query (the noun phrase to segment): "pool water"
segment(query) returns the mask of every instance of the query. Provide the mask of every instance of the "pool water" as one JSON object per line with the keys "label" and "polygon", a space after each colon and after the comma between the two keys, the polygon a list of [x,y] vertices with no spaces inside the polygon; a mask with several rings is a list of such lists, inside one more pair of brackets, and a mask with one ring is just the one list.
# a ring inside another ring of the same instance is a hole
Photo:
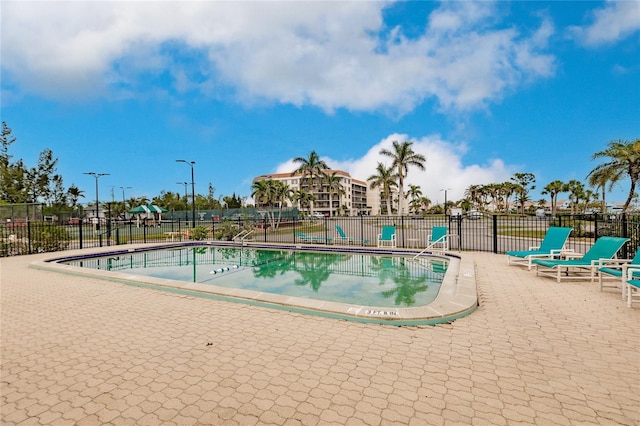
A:
{"label": "pool water", "polygon": [[137,252],[63,262],[69,265],[103,270],[125,272],[129,274],[192,282],[204,285],[216,286],[356,305],[363,305],[390,308],[425,306],[432,302],[436,297],[448,266],[448,259],[437,257],[415,261],[409,257],[381,254],[298,251],[281,249],[275,250],[239,247],[186,247]]}

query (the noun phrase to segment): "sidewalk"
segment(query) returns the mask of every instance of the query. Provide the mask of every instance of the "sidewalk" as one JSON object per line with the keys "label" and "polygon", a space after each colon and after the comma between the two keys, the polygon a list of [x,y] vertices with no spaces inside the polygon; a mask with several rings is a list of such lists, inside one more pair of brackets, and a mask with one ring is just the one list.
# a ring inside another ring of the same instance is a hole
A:
{"label": "sidewalk", "polygon": [[558,283],[518,267],[507,266],[504,256],[487,253],[474,253],[481,306],[475,312],[448,325],[404,328],[360,324],[175,294],[27,268],[30,261],[56,256],[52,254],[1,259],[0,264],[1,424],[137,425],[262,424],[289,425],[343,424],[362,425],[518,424],[555,425],[598,424],[640,425],[640,307],[627,308],[617,292],[600,292],[595,282]]}

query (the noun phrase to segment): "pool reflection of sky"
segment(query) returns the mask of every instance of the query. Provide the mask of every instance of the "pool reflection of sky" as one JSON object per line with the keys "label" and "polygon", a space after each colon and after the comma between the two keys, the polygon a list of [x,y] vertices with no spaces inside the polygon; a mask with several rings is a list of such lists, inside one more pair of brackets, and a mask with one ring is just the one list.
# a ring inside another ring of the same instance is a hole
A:
{"label": "pool reflection of sky", "polygon": [[186,248],[145,252],[67,262],[71,265],[131,273],[137,275],[200,283],[232,288],[240,288],[254,291],[358,305],[396,308],[427,305],[436,298],[446,267],[446,261],[437,260],[427,263],[422,259],[420,264],[405,257],[385,255],[350,253],[328,253],[242,248],[204,247]]}

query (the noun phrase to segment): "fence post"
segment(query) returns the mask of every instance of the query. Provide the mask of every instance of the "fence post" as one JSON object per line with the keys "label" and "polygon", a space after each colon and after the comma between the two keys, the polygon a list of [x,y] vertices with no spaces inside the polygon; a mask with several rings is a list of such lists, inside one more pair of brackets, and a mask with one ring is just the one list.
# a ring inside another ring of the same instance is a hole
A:
{"label": "fence post", "polygon": [[497,220],[497,216],[495,213],[493,216],[493,252],[497,254],[498,252],[498,231]]}
{"label": "fence post", "polygon": [[457,225],[458,239],[458,250],[461,251],[462,249],[462,225],[461,227],[462,221],[462,216],[460,215],[459,214],[456,218]]}
{"label": "fence post", "polygon": [[79,240],[79,248],[82,249],[83,247],[83,220],[81,217],[79,221],[78,222],[79,231],[78,229]]}
{"label": "fence post", "polygon": [[[298,217],[296,214],[293,219],[293,231],[294,240],[295,242],[295,237],[297,230],[296,232],[297,219],[298,221]],[[266,236],[265,238],[265,243],[266,241]]]}
{"label": "fence post", "polygon": [[[627,215],[625,211],[621,214],[622,236],[622,237],[627,238],[628,238],[629,233],[628,232],[628,228]],[[625,244],[623,248],[623,258],[629,258],[628,253],[628,244]]]}
{"label": "fence post", "polygon": [[[31,233],[31,220],[30,222],[28,215],[27,218],[27,229],[28,249],[28,254],[31,254],[32,252],[32,247],[31,240],[32,242]],[[28,209],[28,204],[27,207]]]}
{"label": "fence post", "polygon": [[405,248],[405,235],[404,220],[404,216],[400,216],[400,228],[402,232],[402,238],[401,247],[404,248]]}
{"label": "fence post", "polygon": [[324,234],[325,245],[328,245],[328,225],[327,220],[328,222],[327,216],[325,216],[323,215]]}

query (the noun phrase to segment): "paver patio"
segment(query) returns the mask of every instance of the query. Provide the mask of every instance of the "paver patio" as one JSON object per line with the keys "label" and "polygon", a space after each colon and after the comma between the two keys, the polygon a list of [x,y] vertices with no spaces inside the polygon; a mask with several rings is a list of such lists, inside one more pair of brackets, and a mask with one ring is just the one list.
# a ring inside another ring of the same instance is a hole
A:
{"label": "paver patio", "polygon": [[508,266],[503,255],[475,253],[480,308],[469,316],[443,326],[397,327],[361,324],[170,293],[28,268],[30,262],[53,255],[24,256],[0,260],[1,424],[120,425],[278,424],[425,425],[471,424],[476,425],[528,424],[543,425],[640,425],[640,307],[627,308],[617,292],[600,292],[596,282],[559,283],[518,267]]}

